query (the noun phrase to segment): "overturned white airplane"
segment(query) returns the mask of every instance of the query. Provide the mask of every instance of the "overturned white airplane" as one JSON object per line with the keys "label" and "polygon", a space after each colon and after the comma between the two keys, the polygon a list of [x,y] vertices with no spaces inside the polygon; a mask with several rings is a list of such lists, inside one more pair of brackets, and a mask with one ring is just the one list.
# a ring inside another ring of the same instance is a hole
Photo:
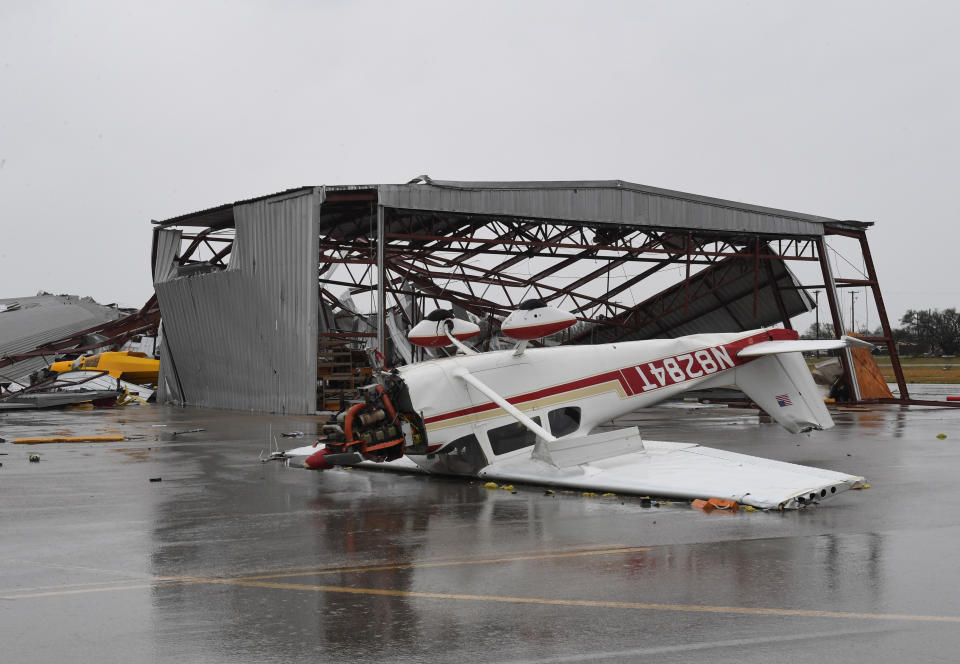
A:
{"label": "overturned white airplane", "polygon": [[793,434],[834,425],[800,352],[869,344],[850,338],[822,341],[800,341],[794,330],[768,329],[598,345],[526,349],[527,342],[562,330],[576,322],[573,316],[535,300],[524,304],[501,323],[502,332],[520,342],[515,350],[478,353],[462,343],[480,328],[445,311],[436,311],[410,331],[408,339],[421,346],[455,345],[463,354],[380,372],[377,384],[366,389],[365,400],[332,417],[315,445],[288,451],[289,456],[307,456],[304,465],[312,469],[379,463],[436,473],[579,489],[678,498],[722,498],[764,509],[800,507],[820,502],[863,482],[862,477],[708,448],[697,444],[642,440],[637,428],[590,434],[596,427],[615,418],[694,389],[735,386]]}

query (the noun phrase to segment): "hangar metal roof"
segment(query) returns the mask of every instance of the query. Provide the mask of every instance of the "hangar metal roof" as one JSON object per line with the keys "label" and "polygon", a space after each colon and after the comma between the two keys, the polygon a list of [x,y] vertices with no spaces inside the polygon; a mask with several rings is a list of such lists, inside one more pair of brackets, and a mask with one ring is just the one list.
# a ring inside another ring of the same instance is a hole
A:
{"label": "hangar metal roof", "polygon": [[767,234],[779,236],[822,236],[824,224],[858,230],[871,226],[872,222],[841,220],[643,185],[619,180],[589,181],[547,181],[481,182],[433,180],[427,176],[420,176],[409,183],[300,187],[153,222],[160,226],[204,226],[221,228],[233,226],[233,207],[252,202],[301,195],[312,188],[333,193],[363,190],[375,192],[378,204],[391,208],[534,219],[546,219],[588,223],[610,223],[664,229],[696,230],[705,232]]}

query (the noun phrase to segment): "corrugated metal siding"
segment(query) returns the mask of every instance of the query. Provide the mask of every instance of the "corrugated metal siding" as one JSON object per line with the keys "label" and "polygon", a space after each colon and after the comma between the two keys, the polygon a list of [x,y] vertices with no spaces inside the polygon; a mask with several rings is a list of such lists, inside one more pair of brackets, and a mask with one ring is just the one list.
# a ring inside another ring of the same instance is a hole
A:
{"label": "corrugated metal siding", "polygon": [[823,234],[823,222],[811,216],[668,191],[645,188],[627,183],[543,183],[541,188],[530,186],[470,186],[470,182],[457,187],[452,184],[441,186],[423,184],[407,185],[382,185],[378,187],[380,204],[388,207],[479,214],[488,214],[540,219],[631,224],[663,228],[805,236],[819,236]]}
{"label": "corrugated metal siding", "polygon": [[174,270],[174,260],[177,256],[180,244],[182,231],[177,229],[175,230],[156,230],[156,246],[155,263],[153,267],[154,282],[160,282],[167,281],[171,276]]}
{"label": "corrugated metal siding", "polygon": [[321,195],[318,190],[292,196],[257,201],[235,207],[236,237],[230,263],[225,271],[172,278],[155,285],[163,317],[165,340],[170,352],[170,362],[163,368],[177,377],[185,402],[192,405],[264,412],[308,413],[316,410],[318,211]]}

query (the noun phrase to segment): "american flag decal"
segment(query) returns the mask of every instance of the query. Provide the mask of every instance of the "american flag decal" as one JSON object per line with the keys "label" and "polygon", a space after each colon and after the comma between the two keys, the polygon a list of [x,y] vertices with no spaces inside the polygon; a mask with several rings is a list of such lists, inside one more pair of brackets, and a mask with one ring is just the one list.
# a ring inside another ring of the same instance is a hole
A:
{"label": "american flag decal", "polygon": [[782,394],[780,395],[776,395],[775,398],[779,406],[782,407],[791,406],[792,402],[788,394]]}

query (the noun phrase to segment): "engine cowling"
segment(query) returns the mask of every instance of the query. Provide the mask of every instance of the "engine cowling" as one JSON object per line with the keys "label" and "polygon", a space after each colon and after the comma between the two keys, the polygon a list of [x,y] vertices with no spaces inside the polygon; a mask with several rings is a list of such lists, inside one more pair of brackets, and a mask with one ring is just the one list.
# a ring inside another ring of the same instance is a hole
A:
{"label": "engine cowling", "polygon": [[447,335],[445,331],[449,331],[451,335],[461,342],[480,333],[480,327],[472,322],[455,318],[452,310],[438,310],[433,312],[411,329],[407,335],[410,342],[420,347],[441,347],[453,345]]}
{"label": "engine cowling", "polygon": [[501,330],[504,335],[516,340],[527,341],[552,335],[574,325],[577,321],[576,317],[569,313],[548,305],[541,300],[530,300],[521,304],[518,310],[511,313],[501,324]]}

